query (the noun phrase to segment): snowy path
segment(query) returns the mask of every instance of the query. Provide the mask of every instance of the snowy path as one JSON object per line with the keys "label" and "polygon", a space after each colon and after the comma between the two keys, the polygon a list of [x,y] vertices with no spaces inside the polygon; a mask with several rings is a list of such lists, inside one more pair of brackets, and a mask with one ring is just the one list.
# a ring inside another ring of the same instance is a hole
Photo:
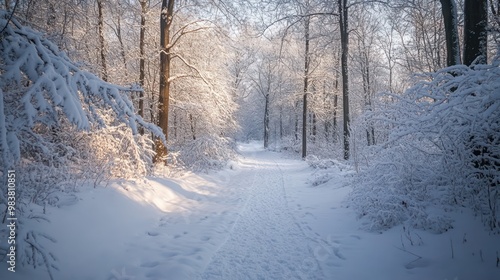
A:
{"label": "snowy path", "polygon": [[[188,172],[174,178],[150,177],[127,181],[117,180],[105,188],[83,186],[78,194],[61,193],[61,204],[45,208],[51,223],[28,220],[26,225],[53,237],[56,243],[44,242],[45,246],[57,256],[60,271],[52,271],[56,280],[317,280],[403,279],[408,280],[435,279],[474,279],[497,280],[499,268],[495,265],[496,255],[500,250],[499,238],[483,231],[479,220],[470,215],[463,215],[452,231],[439,235],[398,226],[382,233],[361,231],[363,220],[357,220],[352,208],[345,204],[345,198],[351,189],[348,177],[354,174],[351,168],[338,162],[330,169],[314,169],[300,159],[287,159],[285,155],[263,150],[259,142],[239,145],[241,156],[226,169],[208,174]],[[19,280],[49,280],[49,275],[41,268],[20,267],[14,275],[6,270],[6,261],[0,264],[0,279]],[[450,252],[450,242],[453,242],[453,258]]]}
{"label": "snowy path", "polygon": [[250,187],[251,194],[240,213],[239,217],[227,240],[217,252],[203,274],[202,279],[324,279],[320,269],[310,271],[312,267],[319,267],[310,246],[307,238],[300,227],[296,222],[288,206],[285,190],[283,174],[278,163],[271,158],[265,158],[268,153],[262,152],[244,153],[247,158],[246,161],[254,161],[254,177]]}

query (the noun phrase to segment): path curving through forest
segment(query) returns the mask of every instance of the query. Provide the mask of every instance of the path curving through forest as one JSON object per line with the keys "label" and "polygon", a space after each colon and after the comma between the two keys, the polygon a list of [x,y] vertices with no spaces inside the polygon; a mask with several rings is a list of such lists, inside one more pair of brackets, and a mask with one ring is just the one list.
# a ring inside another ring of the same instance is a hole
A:
{"label": "path curving through forest", "polygon": [[246,149],[242,147],[243,163],[247,169],[243,172],[254,172],[253,181],[247,183],[251,184],[247,200],[241,210],[237,220],[227,239],[215,253],[200,279],[324,279],[321,269],[314,255],[311,242],[295,219],[288,205],[286,194],[284,176],[289,175],[282,172],[279,159],[271,153],[247,146]]}

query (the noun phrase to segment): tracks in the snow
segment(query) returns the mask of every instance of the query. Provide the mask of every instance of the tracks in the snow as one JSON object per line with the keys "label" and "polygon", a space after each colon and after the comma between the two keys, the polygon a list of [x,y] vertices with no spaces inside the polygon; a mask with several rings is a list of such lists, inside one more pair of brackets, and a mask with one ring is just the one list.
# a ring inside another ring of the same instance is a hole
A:
{"label": "tracks in the snow", "polygon": [[201,279],[324,279],[321,269],[314,255],[311,245],[311,240],[307,238],[300,226],[290,212],[286,198],[283,172],[278,163],[268,159],[257,153],[251,156],[256,162],[256,166],[253,172],[256,172],[248,200],[242,210],[227,240],[215,254],[203,274]]}

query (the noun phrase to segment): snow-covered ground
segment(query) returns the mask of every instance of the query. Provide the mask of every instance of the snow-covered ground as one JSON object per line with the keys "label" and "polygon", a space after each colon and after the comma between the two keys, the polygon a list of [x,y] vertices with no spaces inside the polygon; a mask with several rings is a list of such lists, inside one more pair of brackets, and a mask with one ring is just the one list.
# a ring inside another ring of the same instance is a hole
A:
{"label": "snow-covered ground", "polygon": [[[406,228],[401,226],[382,233],[367,232],[360,229],[363,221],[357,220],[354,212],[344,201],[351,188],[349,181],[354,172],[346,167],[332,168],[328,182],[316,186],[314,179],[317,172],[304,161],[287,158],[281,154],[262,150],[260,142],[239,145],[241,156],[225,170],[210,174],[188,173],[174,179],[151,177],[134,181],[116,181],[106,188],[84,188],[79,194],[76,202],[69,200],[58,207],[47,207],[46,212],[52,222],[27,225],[50,234],[58,243],[45,245],[57,255],[60,270],[54,272],[55,278],[64,280],[103,279],[147,279],[170,280],[222,279],[227,280],[250,279],[460,279],[500,279],[500,268],[496,267],[497,255],[500,250],[500,236],[488,234],[480,222],[467,212],[455,214],[454,230],[439,235]],[[0,279],[49,279],[42,269],[37,270],[21,268],[15,273],[8,272],[5,261],[0,266]]]}

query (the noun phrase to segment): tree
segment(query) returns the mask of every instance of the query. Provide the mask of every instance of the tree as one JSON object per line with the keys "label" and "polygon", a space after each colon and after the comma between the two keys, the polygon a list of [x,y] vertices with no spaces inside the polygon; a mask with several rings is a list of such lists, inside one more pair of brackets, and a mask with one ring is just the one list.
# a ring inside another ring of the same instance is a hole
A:
{"label": "tree", "polygon": [[464,0],[464,55],[463,61],[465,65],[470,65],[475,61],[479,64],[485,64],[487,61],[487,25],[488,21],[487,0]]}
{"label": "tree", "polygon": [[272,88],[273,82],[273,77],[276,66],[269,58],[264,58],[261,64],[258,68],[257,73],[257,78],[253,80],[254,85],[257,90],[264,98],[264,114],[263,123],[264,129],[263,133],[264,147],[267,149],[269,145],[270,129],[270,103],[271,93],[274,89]]}
{"label": "tree", "polygon": [[306,17],[304,24],[305,25],[304,40],[305,45],[304,52],[304,78],[303,99],[302,122],[302,157],[304,160],[307,155],[307,112],[308,114],[307,100],[309,81],[310,53],[309,49],[310,41],[310,18]]}
{"label": "tree", "polygon": [[441,2],[443,18],[445,29],[446,38],[447,60],[447,65],[450,66],[460,64],[460,49],[458,31],[458,20],[457,9],[456,5],[455,0],[440,0]]}
{"label": "tree", "polygon": [[[363,8],[361,8],[357,13],[353,15],[354,21],[354,28],[351,32],[355,35],[356,45],[352,60],[358,64],[362,82],[363,102],[363,110],[367,112],[374,110],[372,104],[376,80],[376,64],[374,61],[376,56],[376,48],[374,48],[377,32],[380,28],[380,22],[374,18],[370,12]],[[372,122],[368,121],[366,125],[366,137],[368,146],[375,145],[375,129]]]}
{"label": "tree", "polygon": [[[168,139],[168,118],[169,110],[170,88],[170,77],[171,55],[170,50],[172,46],[170,44],[170,30],[172,25],[174,5],[175,0],[162,0],[162,7],[160,19],[160,63],[160,78],[158,108],[159,106],[158,115],[158,124],[164,134],[166,139]],[[160,141],[156,141],[156,152],[155,161],[158,162],[165,158],[167,154],[167,147]]]}
{"label": "tree", "polygon": [[[138,0],[141,7],[140,24],[139,48],[139,85],[144,89],[145,81],[145,44],[146,22],[146,16],[148,7],[147,0]],[[138,114],[144,118],[144,91],[141,91],[139,96],[138,109]],[[145,131],[141,130],[141,135]]]}
{"label": "tree", "polygon": [[[43,187],[40,181],[61,174],[61,170],[76,173],[80,171],[86,172],[81,165],[87,158],[78,156],[78,150],[64,142],[64,137],[72,133],[81,133],[109,127],[108,123],[119,123],[127,127],[134,135],[138,135],[138,127],[145,127],[165,143],[165,139],[159,128],[145,121],[135,113],[132,103],[126,96],[137,89],[118,86],[104,81],[88,71],[84,71],[53,43],[38,32],[24,26],[14,17],[0,10],[0,24],[2,28],[0,44],[0,170],[2,181],[0,185],[0,205],[7,205],[7,170],[14,169],[29,175],[17,179],[16,184],[19,188],[17,199],[20,207],[16,210],[21,221],[34,215],[31,211],[23,211],[28,203],[39,202],[48,204],[47,198],[65,178],[57,177]],[[26,230],[23,223],[16,233],[18,240],[22,238],[25,242],[19,242],[16,252],[16,257],[21,263],[35,266],[44,265],[52,278],[52,269],[57,269],[55,257],[44,249],[40,242],[42,238],[53,239],[35,230]],[[78,141],[74,141],[76,145],[83,145],[81,136]],[[132,140],[131,145],[137,147],[138,143]],[[85,148],[86,152],[91,152],[90,146]],[[137,149],[138,154],[144,152]],[[100,162],[91,162],[95,165]]]}
{"label": "tree", "polygon": [[106,81],[108,80],[107,66],[106,61],[106,50],[105,46],[104,29],[103,5],[102,0],[97,0],[98,16],[98,29],[99,37],[100,51],[100,55],[102,71],[101,75],[103,80]]}
{"label": "tree", "polygon": [[348,161],[350,153],[349,149],[350,133],[350,127],[349,104],[349,93],[348,70],[349,40],[348,17],[348,11],[347,0],[338,0],[339,25],[340,29],[341,45],[341,66],[343,98],[343,116],[344,120],[343,133],[344,159]]}

